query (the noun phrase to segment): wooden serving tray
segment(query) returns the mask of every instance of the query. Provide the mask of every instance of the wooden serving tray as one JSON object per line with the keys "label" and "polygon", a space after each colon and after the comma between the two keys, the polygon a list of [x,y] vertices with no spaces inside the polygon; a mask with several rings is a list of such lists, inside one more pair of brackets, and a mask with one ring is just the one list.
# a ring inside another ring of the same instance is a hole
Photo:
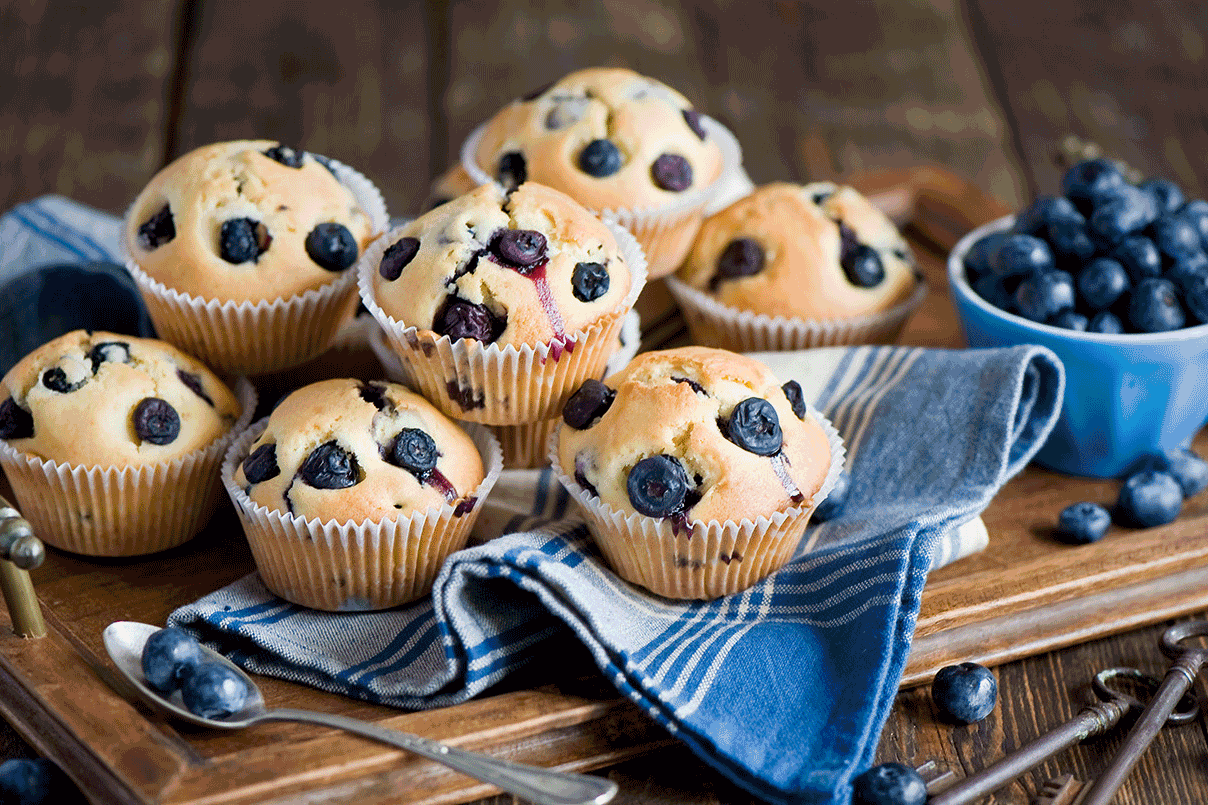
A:
{"label": "wooden serving tray", "polygon": [[[233,803],[456,803],[488,796],[496,791],[426,760],[342,732],[304,725],[270,724],[239,732],[191,731],[138,706],[103,651],[100,632],[115,619],[162,623],[171,611],[250,572],[254,566],[234,513],[226,506],[199,537],[182,548],[143,560],[87,560],[53,551],[34,577],[50,635],[30,641],[12,635],[6,612],[0,611],[0,710],[30,744],[62,765],[94,803],[201,805]],[[1116,530],[1096,545],[1073,547],[1057,543],[1049,533],[1060,509],[1074,500],[1113,501],[1117,483],[1071,479],[1031,467],[1007,485],[983,516],[991,536],[988,550],[936,571],[927,584],[904,685],[918,684],[949,662],[971,660],[994,664],[1208,607],[1208,542],[1197,536],[1208,530],[1208,504],[1194,502],[1175,524],[1145,531]],[[606,681],[574,669],[543,669],[544,677],[522,677],[468,704],[411,714],[264,677],[259,680],[270,705],[324,710],[367,720],[501,757],[570,770],[596,769],[674,742],[668,735],[617,694]],[[903,336],[903,343],[960,348],[962,341],[944,277],[944,253],[962,233],[1004,211],[979,190],[940,169],[924,169],[867,177],[856,183],[906,226],[932,291]]]}

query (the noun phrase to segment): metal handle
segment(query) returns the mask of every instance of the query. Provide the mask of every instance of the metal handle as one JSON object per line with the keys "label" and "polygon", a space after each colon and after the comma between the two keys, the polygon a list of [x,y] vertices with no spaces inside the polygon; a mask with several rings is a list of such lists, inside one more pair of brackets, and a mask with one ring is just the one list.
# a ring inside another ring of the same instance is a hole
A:
{"label": "metal handle", "polygon": [[45,637],[46,628],[28,571],[41,565],[45,558],[45,549],[41,541],[34,536],[30,525],[8,501],[0,496],[0,589],[6,602],[15,634],[24,637]]}
{"label": "metal handle", "polygon": [[257,720],[279,720],[307,722],[345,730],[401,748],[452,768],[475,779],[491,784],[503,791],[538,805],[602,805],[614,797],[618,789],[617,783],[601,777],[557,771],[516,763],[458,749],[423,737],[386,728],[347,717],[310,711],[284,708],[270,711]]}

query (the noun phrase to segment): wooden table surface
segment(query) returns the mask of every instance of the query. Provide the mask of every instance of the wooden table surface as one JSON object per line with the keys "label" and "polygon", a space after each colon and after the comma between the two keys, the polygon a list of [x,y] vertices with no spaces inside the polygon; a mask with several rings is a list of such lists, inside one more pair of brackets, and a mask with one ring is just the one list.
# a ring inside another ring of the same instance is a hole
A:
{"label": "wooden table surface", "polygon": [[[433,177],[450,165],[465,134],[502,103],[579,66],[617,63],[663,79],[733,129],[744,147],[746,168],[757,183],[781,179],[803,181],[934,162],[967,177],[1011,207],[1056,188],[1060,172],[1052,156],[1067,133],[1092,141],[1147,174],[1173,178],[1191,198],[1208,193],[1207,9],[1192,0],[1114,8],[1086,1],[1011,3],[969,0],[672,3],[656,0],[545,3],[539,13],[523,2],[388,3],[344,0],[336,11],[327,3],[118,0],[77,9],[69,4],[0,2],[0,210],[45,193],[59,193],[119,213],[155,171],[172,158],[204,142],[253,136],[279,139],[356,165],[378,184],[396,215],[418,211]],[[968,728],[939,723],[924,688],[902,692],[883,735],[880,756],[917,765],[930,758],[964,776],[1076,712],[1094,669],[1127,663],[1161,673],[1156,626],[1000,666],[1000,704],[987,720]],[[1116,801],[1132,805],[1208,803],[1208,736],[1202,722],[1163,732]],[[618,803],[671,805],[751,801],[681,749],[633,760],[607,772],[623,784]],[[1046,779],[1064,772],[1092,778],[1119,744],[1118,736],[1073,749],[986,801],[1024,805]],[[0,758],[29,752],[14,732],[0,726]]]}

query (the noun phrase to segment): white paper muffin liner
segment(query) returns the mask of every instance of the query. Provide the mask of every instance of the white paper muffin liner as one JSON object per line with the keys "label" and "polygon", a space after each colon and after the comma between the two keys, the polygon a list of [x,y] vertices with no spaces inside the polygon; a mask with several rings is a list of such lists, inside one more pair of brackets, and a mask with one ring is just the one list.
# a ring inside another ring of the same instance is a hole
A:
{"label": "white paper muffin liner", "polygon": [[909,299],[885,311],[848,318],[824,319],[807,319],[759,314],[725,305],[706,293],[688,285],[674,276],[666,277],[667,285],[680,307],[694,343],[738,352],[795,350],[817,347],[869,344],[892,344],[896,341],[913,313],[922,303],[927,293],[926,283],[920,280]]}
{"label": "white paper muffin liner", "polygon": [[0,461],[22,513],[42,541],[54,547],[77,554],[101,557],[131,557],[155,553],[184,544],[207,524],[218,500],[220,463],[228,447],[249,424],[257,403],[255,388],[242,376],[235,383],[236,396],[243,411],[231,429],[209,445],[167,461],[128,467],[79,466],[45,459],[23,452],[0,440]]}
{"label": "white paper muffin liner", "polygon": [[502,471],[502,455],[497,441],[487,428],[473,425],[466,429],[481,455],[486,474],[478,486],[455,505],[447,503],[405,516],[360,522],[308,519],[255,504],[233,480],[236,469],[267,425],[268,418],[256,422],[231,444],[222,466],[222,480],[240,518],[258,570],[266,586],[277,595],[300,606],[329,611],[366,611],[384,609],[411,602],[427,593],[447,556],[464,547],[483,504]]}
{"label": "white paper muffin liner", "polygon": [[664,597],[680,599],[711,599],[739,592],[758,582],[790,561],[799,544],[813,512],[833,489],[844,466],[845,447],[836,429],[811,405],[807,412],[823,429],[830,445],[831,462],[821,487],[808,502],[765,516],[737,521],[691,521],[691,531],[677,531],[669,519],[618,511],[585,490],[560,464],[557,450],[561,426],[550,437],[549,458],[558,479],[567,489],[585,514],[587,525],[608,564],[621,577]]}
{"label": "white paper muffin liner", "polygon": [[[700,121],[707,134],[718,143],[722,158],[722,168],[717,179],[708,186],[683,193],[671,203],[656,207],[640,209],[602,209],[594,207],[585,199],[575,199],[602,220],[615,221],[635,236],[647,257],[649,279],[656,279],[674,272],[684,260],[700,227],[707,210],[715,207],[717,199],[732,196],[746,172],[742,170],[742,152],[738,141],[726,127],[710,117],[702,115]],[[478,185],[495,183],[495,179],[478,165],[475,158],[479,143],[488,123],[484,123],[473,131],[463,143],[460,153],[461,165]]]}
{"label": "white paper muffin liner", "polygon": [[616,239],[630,273],[630,290],[614,310],[601,315],[592,325],[566,335],[566,340],[573,343],[573,350],[559,346],[557,352],[550,344],[498,346],[469,339],[452,340],[447,336],[437,336],[433,331],[407,325],[392,318],[376,302],[373,279],[384,252],[404,230],[396,229],[379,238],[365,251],[356,267],[361,299],[385,332],[387,341],[402,362],[416,389],[449,417],[491,425],[516,425],[551,419],[559,415],[564,403],[585,379],[599,377],[616,348],[619,333],[646,281],[646,260],[634,237],[616,224],[604,222]]}
{"label": "white paper muffin liner", "polygon": [[[275,300],[241,301],[208,299],[171,288],[144,272],[128,253],[126,266],[137,284],[159,337],[197,358],[217,372],[233,374],[262,374],[298,366],[325,351],[357,306],[355,268],[350,267],[319,288]],[[389,220],[384,200],[378,188],[359,172],[335,160],[330,160],[332,171],[351,192],[370,219],[375,236],[386,230]]]}

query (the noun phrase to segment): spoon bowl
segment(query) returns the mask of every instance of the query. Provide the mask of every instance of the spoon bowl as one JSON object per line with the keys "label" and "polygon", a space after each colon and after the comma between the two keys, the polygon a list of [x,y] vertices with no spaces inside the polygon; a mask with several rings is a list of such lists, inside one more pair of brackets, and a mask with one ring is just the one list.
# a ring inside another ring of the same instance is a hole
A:
{"label": "spoon bowl", "polygon": [[449,767],[537,805],[602,805],[614,797],[618,789],[617,783],[600,777],[549,770],[466,751],[426,738],[343,716],[289,708],[268,709],[257,685],[244,671],[222,655],[202,645],[203,659],[224,664],[241,677],[247,686],[248,696],[242,710],[217,720],[196,715],[185,707],[180,693],[161,694],[149,685],[143,673],[141,658],[145,643],[160,627],[136,622],[120,621],[108,625],[102,634],[105,648],[119,671],[133,686],[142,701],[160,712],[198,726],[228,730],[243,729],[265,721],[297,721],[342,729],[404,749]]}

